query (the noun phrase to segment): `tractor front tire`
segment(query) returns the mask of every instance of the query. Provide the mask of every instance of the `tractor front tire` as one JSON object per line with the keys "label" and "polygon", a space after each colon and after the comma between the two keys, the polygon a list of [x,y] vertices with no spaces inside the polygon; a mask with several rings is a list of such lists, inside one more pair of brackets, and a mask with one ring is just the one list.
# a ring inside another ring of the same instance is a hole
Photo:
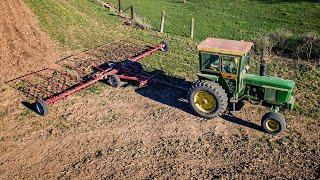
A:
{"label": "tractor front tire", "polygon": [[119,77],[120,76],[114,75],[110,75],[106,77],[106,80],[109,85],[115,88],[116,88],[120,87],[121,81]]}
{"label": "tractor front tire", "polygon": [[199,116],[207,119],[211,119],[222,115],[222,113],[226,111],[228,103],[228,98],[226,93],[224,89],[218,84],[214,82],[210,81],[198,81],[194,83],[194,85],[190,88],[188,98],[188,100],[192,110],[193,110],[195,114]]}
{"label": "tractor front tire", "polygon": [[47,115],[48,111],[48,108],[46,102],[40,98],[38,99],[37,100],[35,104],[35,109],[38,114],[42,116],[43,116]]}
{"label": "tractor front tire", "polygon": [[286,122],[284,117],[282,114],[273,112],[268,112],[262,117],[261,121],[261,125],[264,131],[273,135],[276,135],[282,132],[286,129]]}

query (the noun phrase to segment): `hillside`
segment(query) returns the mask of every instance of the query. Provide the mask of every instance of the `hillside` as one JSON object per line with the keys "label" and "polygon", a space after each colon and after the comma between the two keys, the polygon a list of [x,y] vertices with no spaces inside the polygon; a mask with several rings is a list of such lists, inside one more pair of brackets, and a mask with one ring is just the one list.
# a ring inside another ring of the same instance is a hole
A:
{"label": "hillside", "polygon": [[[23,94],[3,82],[52,64],[61,58],[50,55],[50,59],[44,55],[52,53],[61,56],[79,53],[86,49],[118,40],[149,43],[157,43],[166,38],[170,43],[170,52],[166,54],[160,53],[143,61],[144,65],[165,71],[168,79],[173,79],[179,76],[183,79],[194,80],[198,67],[197,53],[195,48],[198,40],[193,40],[177,35],[138,30],[125,25],[122,19],[89,0],[27,0],[1,1],[0,8],[7,10],[2,12],[1,25],[12,26],[11,30],[2,32],[3,41],[21,44],[33,50],[29,56],[23,54],[24,48],[15,48],[15,53],[9,53],[6,63],[14,73],[9,76],[2,70],[0,75],[6,80],[1,80],[0,94],[2,103],[0,109],[0,179],[7,179],[66,179],[70,178],[93,179],[116,179],[193,178],[229,178],[233,179],[251,177],[258,179],[265,178],[298,178],[315,179],[320,177],[320,153],[319,112],[320,70],[315,64],[272,56],[268,57],[268,74],[275,75],[294,80],[298,84],[295,93],[297,101],[295,110],[285,114],[288,124],[287,130],[278,136],[272,136],[261,131],[260,118],[268,109],[246,103],[241,111],[232,116],[226,114],[221,118],[208,121],[193,115],[186,104],[185,92],[163,86],[151,86],[139,89],[135,84],[129,84],[117,89],[112,88],[104,83],[100,83],[50,107],[50,113],[45,117],[40,117],[26,107],[29,99]],[[18,54],[20,61],[32,64],[20,69],[14,66],[15,61],[8,61]],[[118,57],[128,49],[115,48],[113,55]],[[45,38],[44,49],[40,48],[37,38]],[[100,51],[85,54],[92,58],[99,56]],[[10,44],[3,43],[1,49],[10,49]],[[253,71],[257,70],[258,61],[252,63]],[[21,33],[9,34],[16,29],[21,29]],[[313,6],[313,3],[303,2],[306,7]],[[7,20],[15,14],[13,21]],[[29,22],[25,25],[22,20]]]}

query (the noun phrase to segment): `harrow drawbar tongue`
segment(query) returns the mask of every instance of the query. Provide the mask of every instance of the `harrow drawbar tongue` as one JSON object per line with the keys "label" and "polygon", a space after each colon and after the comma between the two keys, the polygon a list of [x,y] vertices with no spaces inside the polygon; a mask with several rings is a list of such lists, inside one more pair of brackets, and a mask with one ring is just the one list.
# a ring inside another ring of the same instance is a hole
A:
{"label": "harrow drawbar tongue", "polygon": [[[86,76],[81,76],[48,68],[43,69],[7,82],[8,83],[19,80],[19,90],[36,99],[34,111],[43,116],[48,113],[48,106],[91,86],[102,80],[106,80],[110,85],[115,87],[119,85],[120,80],[135,81],[139,82],[141,87],[151,82],[163,84],[185,90],[186,89],[180,86],[154,78],[159,74],[150,74],[144,71],[139,61],[159,51],[167,52],[169,49],[168,43],[164,41],[157,45],[149,47],[136,55],[128,58],[119,62],[109,62],[111,61],[104,62],[98,65],[93,61],[86,61],[81,64],[86,64],[90,63],[90,68],[94,69],[93,73],[86,73],[86,70],[78,67],[72,69],[73,71]],[[31,76],[36,77],[37,80],[25,78]]]}

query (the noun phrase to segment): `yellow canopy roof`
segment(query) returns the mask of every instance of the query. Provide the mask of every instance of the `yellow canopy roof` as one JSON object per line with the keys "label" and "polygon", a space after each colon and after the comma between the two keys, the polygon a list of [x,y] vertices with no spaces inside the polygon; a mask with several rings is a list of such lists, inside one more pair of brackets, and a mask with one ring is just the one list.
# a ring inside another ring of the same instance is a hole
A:
{"label": "yellow canopy roof", "polygon": [[214,38],[208,38],[205,40],[197,46],[197,49],[200,51],[212,52],[216,53],[233,55],[240,56],[242,56],[248,53],[248,51],[252,48],[254,44],[251,42],[239,41],[233,40],[229,40]]}

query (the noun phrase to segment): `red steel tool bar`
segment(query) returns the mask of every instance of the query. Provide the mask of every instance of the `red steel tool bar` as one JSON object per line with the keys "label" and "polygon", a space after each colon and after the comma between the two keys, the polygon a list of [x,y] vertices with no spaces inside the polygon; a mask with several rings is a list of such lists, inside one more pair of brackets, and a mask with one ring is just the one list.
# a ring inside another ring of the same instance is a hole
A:
{"label": "red steel tool bar", "polygon": [[55,103],[55,102],[67,97],[80,91],[90,86],[103,79],[103,77],[104,77],[108,75],[115,74],[119,71],[117,70],[111,70],[109,69],[96,75],[94,79],[88,81],[83,83],[79,83],[73,88],[55,96],[49,98],[44,101],[49,105],[51,105]]}
{"label": "red steel tool bar", "polygon": [[146,57],[151,55],[156,52],[163,49],[165,45],[163,44],[159,44],[161,45],[156,46],[141,54],[137,56],[132,59],[129,60],[137,62],[139,61]]}

